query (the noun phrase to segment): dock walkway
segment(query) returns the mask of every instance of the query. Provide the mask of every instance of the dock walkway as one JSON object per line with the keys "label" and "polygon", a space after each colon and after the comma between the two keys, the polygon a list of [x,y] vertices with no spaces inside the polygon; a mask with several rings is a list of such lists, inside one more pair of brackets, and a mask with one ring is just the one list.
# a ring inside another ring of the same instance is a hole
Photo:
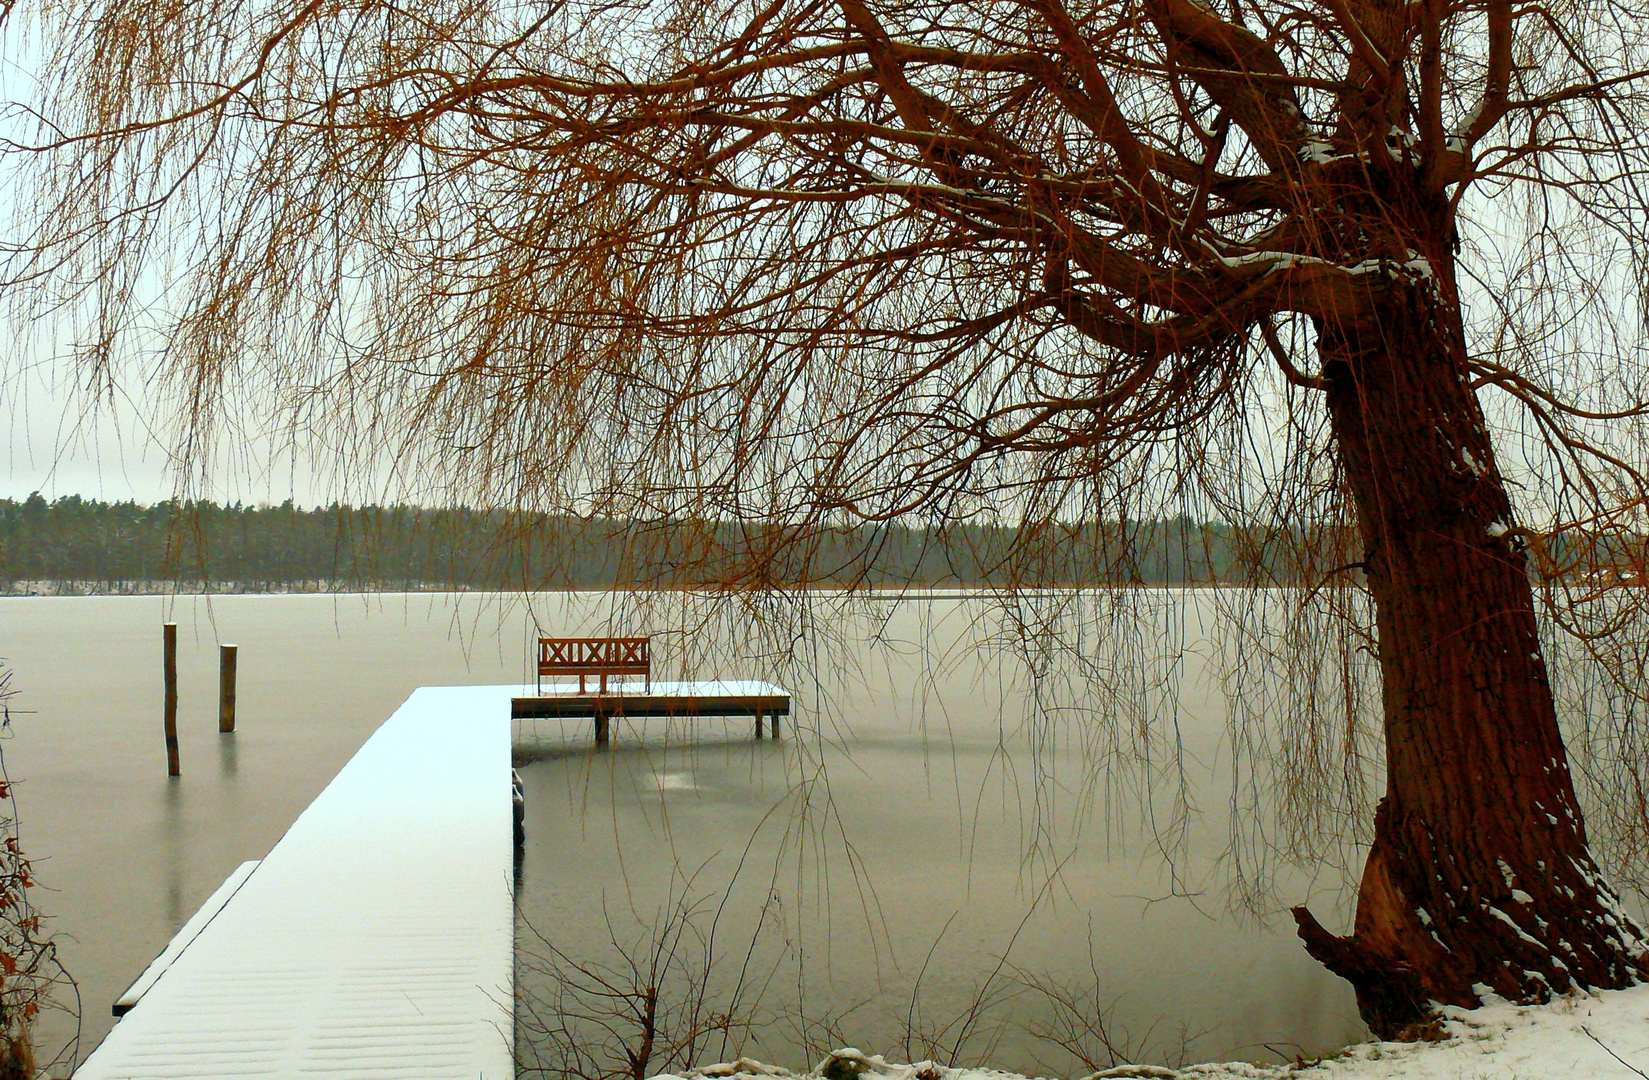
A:
{"label": "dock walkway", "polygon": [[548,686],[540,698],[517,686],[428,687],[417,690],[370,738],[260,862],[242,863],[113,1006],[121,1021],[74,1075],[77,1080],[252,1076],[356,1080],[514,1080],[514,973],[512,717],[596,717],[599,738],[609,716],[757,715],[788,715],[789,695],[767,684],[710,682],[615,686],[608,695],[577,698]]}
{"label": "dock walkway", "polygon": [[147,971],[133,988],[140,996],[76,1074],[77,1080],[241,1076],[513,1080],[514,940],[510,704],[514,687],[421,688],[374,734],[264,858],[200,925],[191,920],[163,971]]}

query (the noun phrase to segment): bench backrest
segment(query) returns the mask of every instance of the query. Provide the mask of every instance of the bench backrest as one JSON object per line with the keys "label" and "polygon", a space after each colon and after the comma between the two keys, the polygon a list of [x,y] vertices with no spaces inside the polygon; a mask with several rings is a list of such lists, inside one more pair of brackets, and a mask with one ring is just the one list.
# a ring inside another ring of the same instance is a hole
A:
{"label": "bench backrest", "polygon": [[538,675],[580,675],[580,691],[584,690],[584,676],[601,676],[601,688],[605,692],[607,675],[642,675],[650,678],[650,639],[646,637],[634,638],[539,638]]}

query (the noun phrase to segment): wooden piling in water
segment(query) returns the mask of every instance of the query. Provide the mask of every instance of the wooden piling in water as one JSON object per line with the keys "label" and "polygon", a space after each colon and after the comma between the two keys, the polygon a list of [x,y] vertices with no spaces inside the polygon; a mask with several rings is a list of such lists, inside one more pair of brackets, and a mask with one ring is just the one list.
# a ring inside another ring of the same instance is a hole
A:
{"label": "wooden piling in water", "polygon": [[595,742],[598,747],[609,745],[609,718],[607,714],[598,712],[594,717],[595,737]]}
{"label": "wooden piling in water", "polygon": [[168,775],[174,777],[180,776],[180,768],[177,729],[177,625],[168,621],[163,627],[163,674],[164,682],[163,721],[168,763]]}
{"label": "wooden piling in water", "polygon": [[235,731],[236,709],[237,644],[220,644],[220,655],[219,733],[231,733]]}

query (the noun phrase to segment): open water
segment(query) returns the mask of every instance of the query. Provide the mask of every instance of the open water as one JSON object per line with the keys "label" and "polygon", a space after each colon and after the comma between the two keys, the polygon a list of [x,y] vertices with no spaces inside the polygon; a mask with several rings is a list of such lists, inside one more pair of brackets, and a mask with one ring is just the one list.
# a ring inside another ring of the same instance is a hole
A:
{"label": "open water", "polygon": [[[831,635],[779,741],[753,739],[747,721],[617,726],[612,750],[596,753],[582,725],[520,722],[517,753],[527,793],[527,838],[517,876],[523,1069],[556,1064],[558,1012],[587,1010],[591,976],[636,975],[629,961],[665,956],[652,980],[668,991],[703,986],[699,1012],[674,1006],[663,1034],[701,1031],[689,1045],[708,1058],[749,1056],[805,1068],[830,1046],[1074,1076],[1122,1057],[1167,1062],[1227,1055],[1269,1060],[1324,1052],[1364,1036],[1348,988],[1305,956],[1284,914],[1232,915],[1224,888],[1230,831],[1222,701],[1189,670],[1175,712],[1188,763],[1173,799],[1137,798],[1084,750],[1081,712],[1034,722],[1017,672],[970,649],[977,613],[965,599],[892,604],[871,645],[857,632]],[[522,681],[532,635],[526,611],[507,597],[424,595],[0,598],[0,651],[19,691],[4,751],[38,894],[82,1000],[81,1055],[110,1029],[109,1005],[236,864],[262,855],[383,719],[418,685]],[[160,623],[179,622],[182,778],[168,779],[160,727]],[[1337,872],[1295,870],[1271,883],[1287,902],[1306,900],[1331,924],[1347,899]],[[217,643],[240,645],[239,731],[216,733]],[[543,625],[593,628],[590,599],[545,597],[534,604]],[[758,677],[727,648],[696,661],[693,677]],[[1163,857],[1163,819],[1182,801],[1203,809]],[[41,1043],[64,1042],[73,1031],[60,1014],[47,1018]],[[439,897],[439,853],[431,853],[431,895]]]}

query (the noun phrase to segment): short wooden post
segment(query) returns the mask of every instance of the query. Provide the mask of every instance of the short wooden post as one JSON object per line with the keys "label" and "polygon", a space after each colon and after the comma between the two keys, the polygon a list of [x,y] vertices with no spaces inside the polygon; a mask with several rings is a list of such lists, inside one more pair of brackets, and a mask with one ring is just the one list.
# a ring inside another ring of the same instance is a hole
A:
{"label": "short wooden post", "polygon": [[756,709],[754,713],[755,721],[755,739],[760,740],[763,735],[763,714],[760,709]]}
{"label": "short wooden post", "polygon": [[164,686],[163,715],[164,731],[168,762],[168,775],[174,777],[180,776],[180,767],[177,728],[177,625],[169,622],[163,625],[163,670]]}
{"label": "short wooden post", "polygon": [[769,716],[771,737],[775,739],[779,738],[780,733],[779,728],[780,718],[780,714],[776,712]]}
{"label": "short wooden post", "polygon": [[597,746],[607,746],[609,742],[609,718],[607,714],[598,711],[594,716],[595,740]]}
{"label": "short wooden post", "polygon": [[219,729],[220,733],[231,733],[235,731],[236,707],[237,646],[233,644],[220,644],[220,676]]}

